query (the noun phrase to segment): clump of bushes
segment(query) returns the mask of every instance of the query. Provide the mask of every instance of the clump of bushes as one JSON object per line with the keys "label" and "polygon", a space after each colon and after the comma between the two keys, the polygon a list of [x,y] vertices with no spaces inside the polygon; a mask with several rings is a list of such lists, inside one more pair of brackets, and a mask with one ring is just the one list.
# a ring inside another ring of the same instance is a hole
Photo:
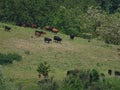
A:
{"label": "clump of bushes", "polygon": [[16,53],[12,53],[4,54],[0,53],[0,64],[9,64],[13,63],[14,59],[16,61],[20,61],[22,59],[22,55],[21,57],[20,55]]}
{"label": "clump of bushes", "polygon": [[45,78],[38,82],[38,84],[40,87],[40,89],[38,90],[58,90],[59,89],[59,85],[58,84],[54,79],[54,77],[47,77],[49,78]]}
{"label": "clump of bushes", "polygon": [[27,49],[24,53],[27,55],[30,55],[30,51],[28,50]]}
{"label": "clump of bushes", "polygon": [[[100,77],[99,73],[96,69],[88,70],[78,70],[74,69],[76,70],[69,70],[69,72],[67,72],[67,77],[66,77],[61,81],[60,82],[53,80],[55,78],[51,77],[53,78],[49,78],[49,77],[41,79],[38,83],[39,87],[40,85],[40,90],[119,90],[119,84],[120,79],[115,79],[111,80],[110,78],[105,78],[104,76],[104,80],[102,79],[100,79]],[[118,84],[116,85],[113,84]],[[117,81],[119,82],[116,82]]]}

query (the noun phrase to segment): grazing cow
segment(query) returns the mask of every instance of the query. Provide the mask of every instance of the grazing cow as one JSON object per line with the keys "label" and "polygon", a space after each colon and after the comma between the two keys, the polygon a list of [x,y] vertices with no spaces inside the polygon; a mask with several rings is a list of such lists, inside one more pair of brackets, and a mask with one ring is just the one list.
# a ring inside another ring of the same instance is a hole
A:
{"label": "grazing cow", "polygon": [[58,29],[54,28],[53,27],[52,32],[57,34],[59,31]]}
{"label": "grazing cow", "polygon": [[45,37],[44,40],[44,42],[51,43],[49,42],[53,40],[52,39],[47,37]]}
{"label": "grazing cow", "polygon": [[5,26],[5,31],[10,32],[11,28],[7,26]]}
{"label": "grazing cow", "polygon": [[63,41],[61,40],[63,39],[58,36],[54,36],[54,41],[57,42],[57,43]]}
{"label": "grazing cow", "polygon": [[108,71],[109,76],[110,75],[112,75],[112,70],[110,68]]}
{"label": "grazing cow", "polygon": [[17,22],[16,25],[18,26],[22,26],[22,23],[21,22]]}
{"label": "grazing cow", "polygon": [[117,48],[117,51],[120,52],[120,48]]}
{"label": "grazing cow", "polygon": [[120,72],[118,71],[116,71],[114,72],[115,76],[120,76]]}
{"label": "grazing cow", "polygon": [[42,35],[40,34],[47,34],[45,32],[36,30],[35,32],[35,36],[39,37],[40,36]]}
{"label": "grazing cow", "polygon": [[49,26],[45,26],[45,30],[47,30],[57,34],[59,31],[59,30],[54,27]]}
{"label": "grazing cow", "polygon": [[38,31],[42,34],[46,34],[46,32],[40,31]]}
{"label": "grazing cow", "polygon": [[120,52],[118,52],[119,57],[120,56]]}
{"label": "grazing cow", "polygon": [[38,77],[41,78],[41,74],[38,74]]}
{"label": "grazing cow", "polygon": [[31,27],[34,28],[38,28],[38,25],[36,24],[31,24]]}
{"label": "grazing cow", "polygon": [[99,75],[103,78],[106,76],[104,75],[106,74],[102,73]]}
{"label": "grazing cow", "polygon": [[67,76],[73,75],[74,76],[78,75],[80,72],[80,70],[76,69],[72,70],[68,70],[67,72]]}
{"label": "grazing cow", "polygon": [[70,39],[72,39],[73,40],[75,36],[74,34],[70,34]]}
{"label": "grazing cow", "polygon": [[47,26],[45,26],[45,30],[52,31],[53,27]]}
{"label": "grazing cow", "polygon": [[38,36],[42,36],[41,35],[40,31],[35,30],[37,31],[35,31],[35,36],[40,37]]}

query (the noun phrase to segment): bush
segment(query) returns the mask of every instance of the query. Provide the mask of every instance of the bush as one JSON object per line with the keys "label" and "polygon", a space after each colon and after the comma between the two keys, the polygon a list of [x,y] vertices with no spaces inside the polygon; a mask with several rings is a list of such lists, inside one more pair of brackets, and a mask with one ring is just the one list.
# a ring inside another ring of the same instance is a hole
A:
{"label": "bush", "polygon": [[38,90],[58,90],[58,83],[52,79],[55,79],[52,77],[50,78],[45,78],[42,80],[38,82],[38,84],[40,87],[40,89]]}
{"label": "bush", "polygon": [[44,77],[48,77],[48,73],[50,70],[50,65],[47,64],[47,62],[42,62],[44,63],[40,63],[37,69],[38,73],[43,75]]}
{"label": "bush", "polygon": [[[99,81],[99,74],[97,70],[93,69],[94,70],[80,70],[76,72],[76,70],[74,70],[74,73],[72,70],[72,75],[68,75],[70,76],[68,77],[72,76],[72,78],[75,77],[73,78],[79,77],[79,81],[80,80],[82,84],[84,89],[86,89],[90,86],[91,86],[92,83]],[[69,78],[69,79],[70,79],[71,78]]]}
{"label": "bush", "polygon": [[78,78],[80,77],[71,76],[69,77],[67,77],[64,79],[60,88],[60,90],[83,90],[83,85],[80,79]]}
{"label": "bush", "polygon": [[93,82],[87,90],[120,90],[118,89],[113,89],[113,85],[109,83],[111,82],[107,80],[105,80],[103,81]]}
{"label": "bush", "polygon": [[10,58],[12,60],[20,61],[22,58],[22,56],[21,56],[16,53],[10,53],[7,55],[9,59]]}
{"label": "bush", "polygon": [[0,52],[0,64],[5,64],[12,63],[12,59],[7,56],[6,54],[1,54]]}
{"label": "bush", "polygon": [[97,70],[93,69],[90,74],[90,82],[95,82],[99,80],[99,74]]}
{"label": "bush", "polygon": [[25,53],[26,55],[30,55],[30,51],[28,50],[26,50]]}
{"label": "bush", "polygon": [[0,64],[9,64],[13,63],[13,60],[20,61],[22,58],[23,57],[15,53],[11,54],[13,53],[5,54],[0,53]]}

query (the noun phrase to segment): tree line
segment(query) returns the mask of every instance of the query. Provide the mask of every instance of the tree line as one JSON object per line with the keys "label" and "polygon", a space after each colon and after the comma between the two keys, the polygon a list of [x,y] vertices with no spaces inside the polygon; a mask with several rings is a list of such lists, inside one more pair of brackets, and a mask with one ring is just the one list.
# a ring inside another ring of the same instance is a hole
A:
{"label": "tree line", "polygon": [[119,24],[120,18],[119,20],[120,14],[120,9],[119,4],[120,6],[120,0],[0,0],[0,21],[5,22],[16,23],[20,22],[27,23],[34,23],[38,24],[40,28],[42,28],[47,25],[56,27],[62,32],[66,34],[74,33],[75,34],[78,36],[85,38],[94,38],[99,36],[99,38],[103,40],[107,43],[118,44],[120,44],[119,37],[120,39],[120,32],[119,28],[120,22]]}

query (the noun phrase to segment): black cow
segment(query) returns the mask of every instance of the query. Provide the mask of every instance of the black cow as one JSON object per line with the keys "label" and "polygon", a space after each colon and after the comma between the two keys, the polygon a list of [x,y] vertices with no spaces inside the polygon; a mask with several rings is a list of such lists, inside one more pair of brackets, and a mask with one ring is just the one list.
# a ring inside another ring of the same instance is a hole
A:
{"label": "black cow", "polygon": [[108,71],[109,76],[110,75],[112,75],[112,70],[110,68]]}
{"label": "black cow", "polygon": [[102,73],[99,75],[104,78],[106,76],[104,75],[106,74]]}
{"label": "black cow", "polygon": [[74,76],[78,75],[80,72],[80,70],[76,69],[72,70],[68,70],[67,72],[67,76],[73,75]]}
{"label": "black cow", "polygon": [[57,43],[63,41],[61,40],[63,39],[58,36],[54,36],[54,41],[57,42]]}
{"label": "black cow", "polygon": [[114,72],[115,76],[120,76],[120,72],[118,71],[116,71]]}
{"label": "black cow", "polygon": [[10,32],[11,28],[7,26],[5,26],[5,31]]}
{"label": "black cow", "polygon": [[72,39],[73,40],[75,36],[74,34],[70,34],[70,39]]}
{"label": "black cow", "polygon": [[44,42],[50,43],[48,42],[52,41],[52,39],[47,37],[44,38]]}

